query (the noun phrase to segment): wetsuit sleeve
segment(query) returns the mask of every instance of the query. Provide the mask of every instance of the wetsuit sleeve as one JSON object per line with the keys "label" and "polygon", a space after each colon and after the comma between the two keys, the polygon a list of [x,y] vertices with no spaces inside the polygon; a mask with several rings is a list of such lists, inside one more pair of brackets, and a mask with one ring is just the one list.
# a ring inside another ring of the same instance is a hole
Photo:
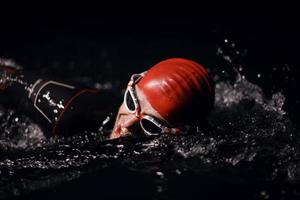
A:
{"label": "wetsuit sleeve", "polygon": [[115,95],[108,91],[102,91],[87,87],[74,83],[70,83],[44,78],[40,78],[37,74],[22,71],[18,73],[12,81],[7,85],[5,90],[0,92],[1,103],[20,111],[28,115],[43,128],[44,131],[53,135],[69,135],[84,131],[85,130],[95,130],[111,111],[115,105]]}

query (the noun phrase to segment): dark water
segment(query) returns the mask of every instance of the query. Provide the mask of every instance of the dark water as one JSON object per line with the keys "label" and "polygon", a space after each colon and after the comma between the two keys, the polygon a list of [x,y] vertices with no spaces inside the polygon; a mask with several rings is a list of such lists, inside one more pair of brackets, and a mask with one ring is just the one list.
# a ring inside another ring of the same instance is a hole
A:
{"label": "dark water", "polygon": [[[269,83],[275,76],[291,79],[289,66],[277,64],[267,76],[263,70],[247,61],[247,51],[234,41],[221,34],[221,40],[211,40],[199,39],[185,40],[180,35],[151,37],[133,39],[127,36],[122,38],[111,36],[107,41],[90,35],[84,37],[74,34],[64,33],[73,37],[62,36],[49,38],[41,43],[37,38],[34,44],[23,42],[25,46],[14,55],[24,65],[30,65],[31,69],[43,74],[76,80],[98,88],[102,87],[113,90],[121,90],[131,73],[144,71],[148,66],[163,58],[177,56],[193,58],[208,67],[216,84],[216,100],[214,109],[209,117],[210,129],[205,131],[200,129],[196,132],[176,137],[163,135],[159,137],[138,139],[123,139],[111,141],[102,141],[101,131],[87,135],[76,136],[67,138],[46,138],[37,125],[20,113],[0,107],[0,199],[14,198],[19,199],[111,198],[150,199],[183,199],[187,198],[200,199],[296,199],[300,198],[299,181],[300,175],[299,128],[287,110],[286,101],[289,99],[279,83]],[[133,54],[125,52],[130,47]],[[158,50],[156,54],[150,53]],[[269,87],[274,84],[276,88]],[[117,68],[119,73],[114,73]]]}

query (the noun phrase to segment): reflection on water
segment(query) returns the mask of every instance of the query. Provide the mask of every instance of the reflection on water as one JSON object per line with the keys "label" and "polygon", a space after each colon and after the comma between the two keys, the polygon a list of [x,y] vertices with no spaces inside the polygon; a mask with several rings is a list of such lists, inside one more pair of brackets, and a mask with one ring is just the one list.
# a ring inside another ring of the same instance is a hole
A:
{"label": "reflection on water", "polygon": [[[50,199],[53,190],[63,192],[61,184],[82,184],[79,188],[85,191],[93,187],[93,182],[84,180],[91,180],[95,177],[100,180],[109,178],[113,181],[119,181],[118,176],[132,182],[134,187],[138,185],[152,198],[157,199],[187,197],[195,195],[206,197],[256,198],[260,199],[279,198],[286,199],[299,197],[298,183],[300,178],[299,145],[299,131],[289,119],[283,108],[285,101],[285,96],[279,92],[274,93],[270,99],[266,97],[261,87],[248,81],[240,61],[242,52],[236,49],[236,45],[225,39],[225,43],[232,47],[218,47],[217,56],[223,57],[225,65],[232,67],[217,72],[212,70],[216,85],[216,100],[214,109],[209,117],[210,129],[204,131],[200,129],[195,133],[176,137],[162,136],[154,138],[134,139],[125,139],[110,141],[101,141],[101,132],[67,138],[46,138],[38,126],[25,116],[4,108],[0,107],[0,147],[1,151],[0,162],[0,198],[21,197],[28,195],[33,198],[39,198],[43,191]],[[97,193],[108,195],[109,191],[101,190],[102,184]],[[76,198],[76,191],[72,191],[72,198]],[[110,88],[114,90],[114,84],[109,83]],[[120,189],[118,194],[123,194],[124,190]],[[116,185],[107,181],[108,186]],[[257,78],[261,78],[261,74],[257,73]],[[129,172],[130,178],[126,177]]]}

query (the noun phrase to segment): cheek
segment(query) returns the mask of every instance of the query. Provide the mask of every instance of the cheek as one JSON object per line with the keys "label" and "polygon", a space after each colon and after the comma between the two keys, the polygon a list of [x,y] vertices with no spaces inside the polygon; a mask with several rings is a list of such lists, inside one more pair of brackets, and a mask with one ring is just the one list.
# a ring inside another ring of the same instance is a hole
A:
{"label": "cheek", "polygon": [[116,119],[115,123],[114,128],[118,125],[122,124],[130,119],[133,115],[132,113],[128,112],[128,111],[125,106],[124,103],[119,107],[119,109]]}
{"label": "cheek", "polygon": [[119,108],[118,114],[129,114],[129,113],[124,104],[123,102]]}
{"label": "cheek", "polygon": [[124,105],[124,104],[123,102],[119,108],[118,112],[116,116],[116,120],[115,121],[117,122],[119,120],[120,116],[124,115],[129,114],[127,110]]}

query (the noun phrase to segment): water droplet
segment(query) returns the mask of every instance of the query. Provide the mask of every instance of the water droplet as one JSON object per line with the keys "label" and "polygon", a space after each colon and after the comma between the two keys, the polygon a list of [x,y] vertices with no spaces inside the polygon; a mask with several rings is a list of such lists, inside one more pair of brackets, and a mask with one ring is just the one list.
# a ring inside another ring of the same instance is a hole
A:
{"label": "water droplet", "polygon": [[136,155],[140,155],[140,152],[134,150],[133,153]]}
{"label": "water droplet", "polygon": [[257,75],[258,78],[261,78],[261,74],[259,72]]}
{"label": "water droplet", "polygon": [[161,186],[157,186],[157,192],[159,193],[163,192],[163,187]]}
{"label": "water droplet", "polygon": [[156,173],[160,178],[164,178],[164,174],[162,172],[158,171]]}
{"label": "water droplet", "polygon": [[215,54],[219,55],[223,54],[223,50],[219,47],[218,49],[217,47],[217,53]]}
{"label": "water droplet", "polygon": [[110,117],[108,115],[106,118],[102,123],[102,125],[105,125],[106,124],[110,121]]}
{"label": "water droplet", "polygon": [[262,191],[260,192],[261,196],[265,199],[268,199],[269,197],[269,196],[266,191]]}
{"label": "water droplet", "polygon": [[232,63],[231,57],[229,56],[223,56],[224,60],[229,61],[227,62]]}
{"label": "water droplet", "polygon": [[228,43],[228,39],[224,39],[224,42],[227,43]]}

